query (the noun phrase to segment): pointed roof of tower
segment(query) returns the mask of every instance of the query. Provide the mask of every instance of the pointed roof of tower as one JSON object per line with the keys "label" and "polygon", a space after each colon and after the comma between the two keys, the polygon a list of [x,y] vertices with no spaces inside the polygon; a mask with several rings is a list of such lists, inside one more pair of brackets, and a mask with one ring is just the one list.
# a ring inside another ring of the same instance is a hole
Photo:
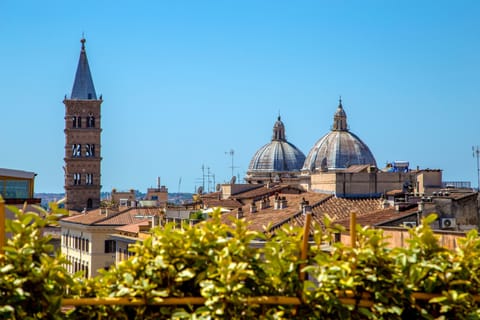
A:
{"label": "pointed roof of tower", "polygon": [[97,98],[89,66],[85,49],[85,44],[86,40],[82,36],[81,42],[82,44],[79,61],[74,82],[70,99],[91,100],[96,100]]}

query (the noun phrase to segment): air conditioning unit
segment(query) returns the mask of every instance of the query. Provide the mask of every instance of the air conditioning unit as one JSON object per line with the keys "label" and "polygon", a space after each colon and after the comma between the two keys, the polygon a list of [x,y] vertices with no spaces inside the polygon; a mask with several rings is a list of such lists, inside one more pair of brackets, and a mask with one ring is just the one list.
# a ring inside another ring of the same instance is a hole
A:
{"label": "air conditioning unit", "polygon": [[440,221],[440,228],[445,229],[452,228],[456,227],[456,219],[454,218],[442,218]]}
{"label": "air conditioning unit", "polygon": [[403,226],[407,228],[413,228],[417,226],[417,222],[415,221],[405,221],[404,223],[403,221]]}

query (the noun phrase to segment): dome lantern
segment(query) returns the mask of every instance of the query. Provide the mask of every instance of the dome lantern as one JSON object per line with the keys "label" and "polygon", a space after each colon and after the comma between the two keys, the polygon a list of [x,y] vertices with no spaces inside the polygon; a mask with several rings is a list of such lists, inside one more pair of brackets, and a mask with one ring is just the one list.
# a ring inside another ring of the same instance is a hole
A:
{"label": "dome lantern", "polygon": [[280,116],[278,116],[277,120],[273,128],[273,134],[272,141],[275,140],[286,141],[285,132],[285,128]]}
{"label": "dome lantern", "polygon": [[341,96],[339,99],[339,104],[337,110],[334,115],[333,131],[334,130],[343,131],[348,131],[347,121],[347,117],[345,112],[343,108]]}

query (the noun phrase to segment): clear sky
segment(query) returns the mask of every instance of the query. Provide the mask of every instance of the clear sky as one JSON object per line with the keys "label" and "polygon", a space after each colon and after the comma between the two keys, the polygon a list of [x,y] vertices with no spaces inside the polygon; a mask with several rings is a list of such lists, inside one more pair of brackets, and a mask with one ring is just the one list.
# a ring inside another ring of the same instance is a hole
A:
{"label": "clear sky", "polygon": [[444,180],[470,181],[477,187],[477,161],[472,155],[472,146],[480,145],[480,1],[306,1],[302,0],[162,1],[37,1],[1,0],[0,5],[0,92],[2,149],[0,167],[37,172],[36,192],[63,192],[64,112],[63,97],[70,94],[79,57],[81,36],[85,33],[87,54],[97,94],[103,94],[102,115],[102,183],[104,191],[135,189],[143,191],[157,183],[157,175],[170,192],[192,192],[202,184],[202,165],[215,175],[215,184],[230,180],[232,158],[228,152],[234,150],[234,174],[243,177],[256,150],[270,141],[274,122],[280,112],[286,128],[287,139],[307,154],[316,141],[329,131],[341,94],[351,130],[367,143],[382,168],[387,161],[408,160],[413,167],[442,169]]}

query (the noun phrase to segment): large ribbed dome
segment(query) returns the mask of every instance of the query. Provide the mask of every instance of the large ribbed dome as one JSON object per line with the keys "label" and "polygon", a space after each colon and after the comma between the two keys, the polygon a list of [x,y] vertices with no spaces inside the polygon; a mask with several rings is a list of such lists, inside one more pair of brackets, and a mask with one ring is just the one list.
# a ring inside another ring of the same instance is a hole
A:
{"label": "large ribbed dome", "polygon": [[331,132],[319,139],[310,151],[303,166],[302,171],[306,171],[312,173],[316,171],[339,170],[345,169],[352,165],[361,165],[368,164],[376,166],[376,162],[374,157],[367,145],[357,136],[348,130],[347,121],[347,117],[340,100],[339,105],[335,113],[333,126]]}
{"label": "large ribbed dome", "polygon": [[255,154],[251,160],[250,163],[247,174],[279,172],[288,172],[295,171],[299,172],[303,165],[305,160],[305,155],[295,146],[286,140],[285,135],[285,127],[279,115],[273,129],[273,136],[271,142],[261,147]]}

